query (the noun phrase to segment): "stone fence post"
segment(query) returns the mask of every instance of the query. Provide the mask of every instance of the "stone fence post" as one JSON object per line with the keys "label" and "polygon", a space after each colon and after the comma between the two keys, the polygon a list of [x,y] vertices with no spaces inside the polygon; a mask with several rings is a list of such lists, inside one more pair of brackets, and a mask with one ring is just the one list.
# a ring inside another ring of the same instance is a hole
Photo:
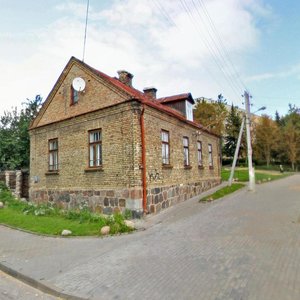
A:
{"label": "stone fence post", "polygon": [[16,179],[15,196],[19,198],[23,197],[22,196],[22,184],[23,186],[22,181],[23,181],[22,178],[22,172],[21,170],[17,170],[15,173]]}

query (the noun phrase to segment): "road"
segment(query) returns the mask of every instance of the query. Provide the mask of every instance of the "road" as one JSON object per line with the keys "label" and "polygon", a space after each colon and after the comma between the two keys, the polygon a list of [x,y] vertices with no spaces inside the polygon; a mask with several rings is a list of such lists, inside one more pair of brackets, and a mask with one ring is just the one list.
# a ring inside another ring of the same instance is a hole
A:
{"label": "road", "polygon": [[27,285],[20,281],[0,271],[0,299],[3,300],[30,300],[34,299],[39,300],[51,300],[60,299],[44,293]]}
{"label": "road", "polygon": [[146,230],[126,235],[103,238],[54,238],[37,236],[1,227],[0,234],[1,248],[0,263],[25,275],[34,278],[37,282],[54,287],[58,291],[87,299],[156,299],[255,300],[300,300],[300,175],[295,175],[288,178],[259,185],[255,193],[249,192],[245,189],[219,200],[209,203],[200,203],[195,199],[182,203],[146,220]]}

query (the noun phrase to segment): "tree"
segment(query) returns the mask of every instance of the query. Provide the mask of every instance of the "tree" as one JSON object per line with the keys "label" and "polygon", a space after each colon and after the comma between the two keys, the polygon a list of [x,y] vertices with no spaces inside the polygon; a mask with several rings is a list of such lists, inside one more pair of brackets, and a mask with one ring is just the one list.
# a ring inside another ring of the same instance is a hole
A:
{"label": "tree", "polygon": [[30,123],[37,114],[41,106],[42,100],[41,96],[37,95],[34,100],[27,99],[25,103],[23,103],[23,107],[20,112],[15,108],[10,111],[6,111],[3,116],[0,117],[0,169],[4,169],[29,168],[29,162],[30,142],[28,130]]}
{"label": "tree", "polygon": [[226,107],[226,99],[223,98],[222,94],[219,94],[217,102],[209,103],[203,99],[197,101],[194,110],[194,120],[200,123],[206,128],[219,135],[223,135],[225,127],[224,126],[226,117],[228,113]]}
{"label": "tree", "polygon": [[227,157],[233,158],[237,144],[240,129],[242,121],[241,117],[238,112],[236,108],[232,105],[229,113],[226,119],[225,132],[223,151],[223,154]]}
{"label": "tree", "polygon": [[254,152],[257,157],[266,161],[267,166],[269,166],[271,161],[273,151],[278,149],[279,139],[279,130],[278,126],[276,122],[272,120],[272,118],[267,115],[264,115],[259,118],[258,122],[255,127],[255,131]]}
{"label": "tree", "polygon": [[283,118],[282,133],[281,149],[286,152],[288,158],[292,168],[294,171],[297,161],[300,161],[300,108],[298,108],[294,105],[289,104],[289,110],[287,115]]}

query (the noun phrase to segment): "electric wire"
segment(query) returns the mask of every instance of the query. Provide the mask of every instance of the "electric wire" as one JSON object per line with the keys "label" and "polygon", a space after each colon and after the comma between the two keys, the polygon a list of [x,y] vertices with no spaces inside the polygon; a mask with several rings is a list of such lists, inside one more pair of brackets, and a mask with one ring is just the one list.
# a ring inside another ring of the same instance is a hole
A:
{"label": "electric wire", "polygon": [[[220,61],[219,55],[211,44],[211,42],[203,36],[202,35],[202,40],[205,45],[212,55],[212,59],[223,74],[225,79],[237,97],[240,98],[239,90],[236,85],[233,81],[232,79],[227,73],[223,65],[222,61]],[[197,18],[196,20],[191,11],[191,10],[185,0],[180,0],[181,5],[189,17],[191,21],[191,22],[195,28],[199,33],[201,38],[201,32],[198,27],[197,24],[199,24]]]}
{"label": "electric wire", "polygon": [[[247,90],[247,88],[243,80],[232,61],[230,57],[229,53],[225,44],[223,41],[223,39],[219,33],[207,9],[204,1],[202,0],[198,0],[198,2],[203,9],[203,11],[208,20],[208,22],[217,39],[221,46],[221,48],[224,52],[228,62],[232,68],[233,70],[237,80],[240,81],[241,86],[245,89],[243,90]],[[194,4],[194,0],[192,0],[193,2]]]}
{"label": "electric wire", "polygon": [[[206,28],[206,31],[209,37],[210,38],[205,38],[203,35],[203,38],[204,42],[210,51],[214,58],[215,62],[222,71],[228,83],[229,81],[231,86],[235,92],[240,90],[241,89],[237,82],[233,80],[232,76],[230,74],[227,70],[228,69],[228,65],[222,51],[219,46],[215,41],[208,28]],[[206,25],[198,9],[193,0],[192,0],[195,10],[202,22],[205,28],[207,26]],[[189,14],[198,25],[198,19],[194,18],[192,12],[187,3],[186,0],[183,0],[185,4],[185,8],[189,10],[190,12]],[[237,92],[238,98],[239,96],[239,92]]]}
{"label": "electric wire", "polygon": [[[162,17],[166,20],[168,24],[175,27],[178,31],[179,32],[181,32],[180,28],[178,27],[176,23],[164,8],[159,2],[160,1],[153,0],[153,2],[158,9],[161,13]],[[203,67],[208,74],[211,78],[214,83],[219,87],[221,91],[224,90],[225,90],[224,87],[216,77],[211,72],[204,64]]]}
{"label": "electric wire", "polygon": [[86,46],[87,30],[88,21],[89,5],[89,0],[87,0],[86,16],[85,27],[84,39],[83,52],[83,56],[82,60],[84,63],[85,53]]}

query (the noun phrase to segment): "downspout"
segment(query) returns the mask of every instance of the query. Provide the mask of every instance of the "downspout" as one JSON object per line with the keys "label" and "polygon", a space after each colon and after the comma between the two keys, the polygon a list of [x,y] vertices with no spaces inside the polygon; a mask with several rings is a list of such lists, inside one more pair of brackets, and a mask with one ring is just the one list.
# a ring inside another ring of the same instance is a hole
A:
{"label": "downspout", "polygon": [[145,137],[145,132],[144,117],[144,113],[145,109],[143,104],[140,118],[141,136],[142,156],[142,167],[141,165],[142,173],[142,189],[143,199],[143,212],[145,215],[148,211],[147,210],[147,187],[146,168],[146,156]]}

